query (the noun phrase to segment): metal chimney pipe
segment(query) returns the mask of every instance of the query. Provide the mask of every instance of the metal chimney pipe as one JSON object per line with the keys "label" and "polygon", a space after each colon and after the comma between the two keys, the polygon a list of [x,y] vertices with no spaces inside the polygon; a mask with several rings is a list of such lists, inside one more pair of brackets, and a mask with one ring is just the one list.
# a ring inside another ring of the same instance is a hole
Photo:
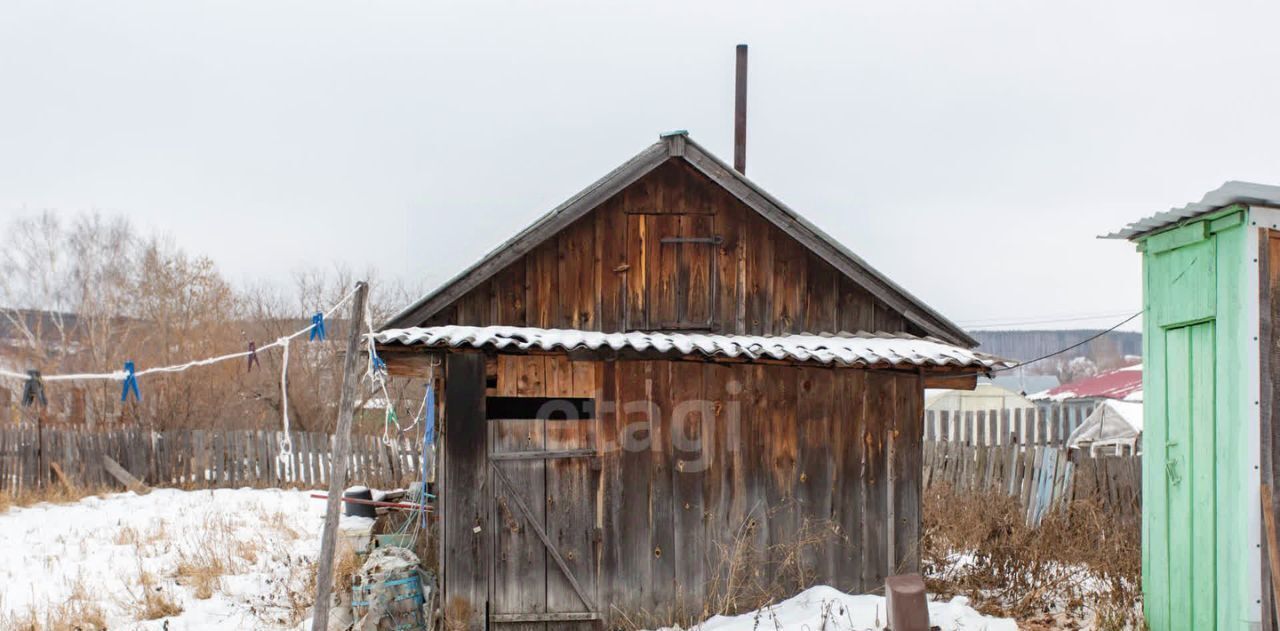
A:
{"label": "metal chimney pipe", "polygon": [[736,78],[735,101],[734,136],[734,169],[740,173],[745,174],[746,156],[746,112],[747,90],[747,65],[748,45],[739,43],[736,48]]}

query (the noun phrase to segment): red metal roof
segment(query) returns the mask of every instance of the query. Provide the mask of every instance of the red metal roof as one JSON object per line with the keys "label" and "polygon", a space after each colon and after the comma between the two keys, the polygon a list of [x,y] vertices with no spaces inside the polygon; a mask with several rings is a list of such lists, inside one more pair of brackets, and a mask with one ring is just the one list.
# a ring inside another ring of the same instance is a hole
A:
{"label": "red metal roof", "polygon": [[1104,398],[1122,400],[1141,400],[1142,382],[1142,364],[1137,364],[1106,372],[1074,382],[1061,385],[1043,392],[1032,395],[1032,399],[1043,399],[1060,400],[1082,398]]}

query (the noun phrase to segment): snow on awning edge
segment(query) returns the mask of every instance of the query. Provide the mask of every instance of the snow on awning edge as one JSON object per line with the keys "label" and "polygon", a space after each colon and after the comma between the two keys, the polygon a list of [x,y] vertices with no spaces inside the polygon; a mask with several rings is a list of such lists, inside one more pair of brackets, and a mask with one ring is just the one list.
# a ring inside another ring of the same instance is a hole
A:
{"label": "snow on awning edge", "polygon": [[762,336],[667,332],[606,332],[531,327],[446,325],[383,330],[374,334],[375,341],[381,344],[448,349],[470,348],[514,352],[569,352],[580,351],[603,352],[627,352],[658,357],[700,355],[710,358],[720,357],[744,361],[768,360],[850,367],[913,367],[979,369],[983,371],[1014,366],[1014,362],[936,340],[904,334],[874,333]]}

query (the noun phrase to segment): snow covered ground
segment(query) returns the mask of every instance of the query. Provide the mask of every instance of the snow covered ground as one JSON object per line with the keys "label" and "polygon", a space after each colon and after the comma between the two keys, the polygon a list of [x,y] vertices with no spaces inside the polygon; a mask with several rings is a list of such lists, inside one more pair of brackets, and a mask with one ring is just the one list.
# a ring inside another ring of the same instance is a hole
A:
{"label": "snow covered ground", "polygon": [[[250,490],[181,491],[160,489],[144,496],[125,493],[63,505],[43,504],[0,513],[0,628],[20,627],[34,615],[43,627],[54,621],[77,623],[83,628],[192,630],[209,629],[292,629],[306,614],[314,589],[310,575],[318,547],[324,504],[302,491]],[[717,616],[696,627],[702,631],[747,631],[785,629],[865,630],[885,627],[884,598],[870,595],[853,596],[820,585],[757,612],[731,617]],[[931,622],[945,630],[1016,630],[1012,621],[983,617],[958,599],[930,604]]]}
{"label": "snow covered ground", "polygon": [[[130,493],[88,498],[66,505],[41,504],[0,513],[0,628],[15,628],[35,615],[43,627],[54,620],[120,629],[267,629],[292,627],[313,595],[310,568],[317,554],[324,504],[300,491],[233,489],[190,491],[159,489],[143,497]],[[151,621],[144,618],[160,613],[169,614]]]}
{"label": "snow covered ground", "polygon": [[[759,631],[792,630],[860,631],[884,629],[887,623],[884,597],[871,595],[850,595],[828,586],[816,586],[780,603],[750,613],[733,616],[715,616],[689,631]],[[929,606],[931,624],[945,631],[959,630],[972,631],[1016,631],[1017,625],[1013,620],[984,617],[968,606],[965,598],[957,597],[948,602],[932,602]]]}

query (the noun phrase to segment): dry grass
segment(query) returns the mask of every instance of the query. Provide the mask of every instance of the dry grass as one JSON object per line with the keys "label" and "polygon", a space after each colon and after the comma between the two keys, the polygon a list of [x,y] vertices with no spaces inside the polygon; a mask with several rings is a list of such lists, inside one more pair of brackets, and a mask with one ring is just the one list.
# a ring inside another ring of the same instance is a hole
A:
{"label": "dry grass", "polygon": [[288,514],[281,511],[269,511],[259,505],[255,511],[262,526],[275,530],[278,533],[286,540],[294,540],[301,537],[301,533],[294,528],[291,523],[292,517]]}
{"label": "dry grass", "polygon": [[228,574],[240,572],[256,562],[265,544],[261,538],[236,537],[234,524],[226,516],[209,515],[196,535],[178,554],[179,558],[173,575],[178,583],[192,588],[194,596],[199,599],[207,599],[220,590],[222,577]]}
{"label": "dry grass", "polygon": [[0,513],[6,512],[12,508],[22,508],[41,503],[64,504],[73,503],[90,496],[99,496],[119,492],[119,490],[105,487],[92,488],[80,487],[68,487],[61,484],[51,484],[42,488],[32,489],[23,489],[16,493],[6,492],[0,492]]}
{"label": "dry grass", "polygon": [[[309,559],[283,551],[291,546],[282,544],[302,538],[302,531],[289,523],[292,516],[276,508],[255,505],[248,521],[255,535],[244,536],[244,516],[209,512],[196,527],[175,531],[172,523],[157,519],[145,525],[120,525],[107,535],[113,544],[132,548],[126,552],[137,557],[136,574],[123,567],[123,584],[112,584],[110,593],[89,593],[81,587],[70,589],[74,594],[63,602],[42,602],[17,615],[0,615],[0,629],[20,629],[34,631],[77,629],[87,631],[105,628],[106,614],[126,616],[140,621],[161,619],[181,614],[187,589],[197,599],[211,599],[222,591],[226,577],[266,566],[271,588],[252,612],[265,622],[292,626],[309,615],[315,588],[315,566]],[[26,506],[40,502],[72,502],[91,493],[53,487],[39,494],[0,495],[0,507]],[[346,550],[346,557],[339,556],[339,570],[346,573],[346,578],[339,577],[339,585],[349,584],[353,566],[358,562],[353,552]],[[0,586],[0,600],[6,591]],[[51,555],[45,562],[56,562]]]}
{"label": "dry grass", "polygon": [[[33,607],[18,615],[7,616],[0,613],[0,628],[18,631],[105,631],[107,627],[105,612],[88,590],[82,578],[77,577],[71,584],[71,594],[63,601],[37,610]],[[3,604],[2,599],[3,594],[0,592],[0,604]]]}
{"label": "dry grass", "polygon": [[49,606],[38,612],[31,610],[19,615],[11,616],[0,615],[0,628],[16,631],[105,631],[107,628],[105,615],[101,607],[92,602],[78,601],[69,601],[64,603]]}
{"label": "dry grass", "polygon": [[269,561],[276,571],[273,576],[267,579],[270,588],[253,598],[253,613],[258,619],[272,625],[293,627],[310,615],[315,596],[317,567],[315,562],[302,556],[284,553],[270,553]]}
{"label": "dry grass", "polygon": [[224,556],[220,551],[207,547],[202,546],[199,550],[181,552],[175,571],[175,578],[179,584],[184,584],[191,587],[196,598],[204,600],[209,598],[220,589],[222,576],[227,573],[229,568]]}
{"label": "dry grass", "polygon": [[112,537],[112,542],[116,545],[137,545],[141,538],[140,534],[135,528],[128,526],[123,526],[116,531]]}
{"label": "dry grass", "polygon": [[976,608],[987,614],[1014,617],[1031,628],[1078,628],[1080,621],[1091,617],[1095,629],[1126,629],[1140,625],[1140,527],[1136,520],[1118,520],[1090,502],[1079,501],[1045,517],[1038,529],[1025,526],[1024,513],[1016,499],[1000,494],[957,493],[941,485],[925,493],[922,564],[930,592],[946,596],[957,594],[968,596]]}
{"label": "dry grass", "polygon": [[333,588],[335,593],[342,592],[349,592],[353,585],[353,578],[361,569],[361,560],[349,543],[342,540],[338,540],[333,569]]}
{"label": "dry grass", "polygon": [[126,597],[121,600],[121,606],[139,620],[155,620],[180,614],[184,610],[179,602],[155,575],[145,569],[141,548],[137,548],[137,565],[138,573],[136,585],[125,585]]}
{"label": "dry grass", "polygon": [[279,602],[284,615],[278,621],[290,625],[298,623],[309,615],[315,602],[317,567],[316,563],[299,556],[289,556],[283,566],[290,569],[290,574],[279,586]]}

